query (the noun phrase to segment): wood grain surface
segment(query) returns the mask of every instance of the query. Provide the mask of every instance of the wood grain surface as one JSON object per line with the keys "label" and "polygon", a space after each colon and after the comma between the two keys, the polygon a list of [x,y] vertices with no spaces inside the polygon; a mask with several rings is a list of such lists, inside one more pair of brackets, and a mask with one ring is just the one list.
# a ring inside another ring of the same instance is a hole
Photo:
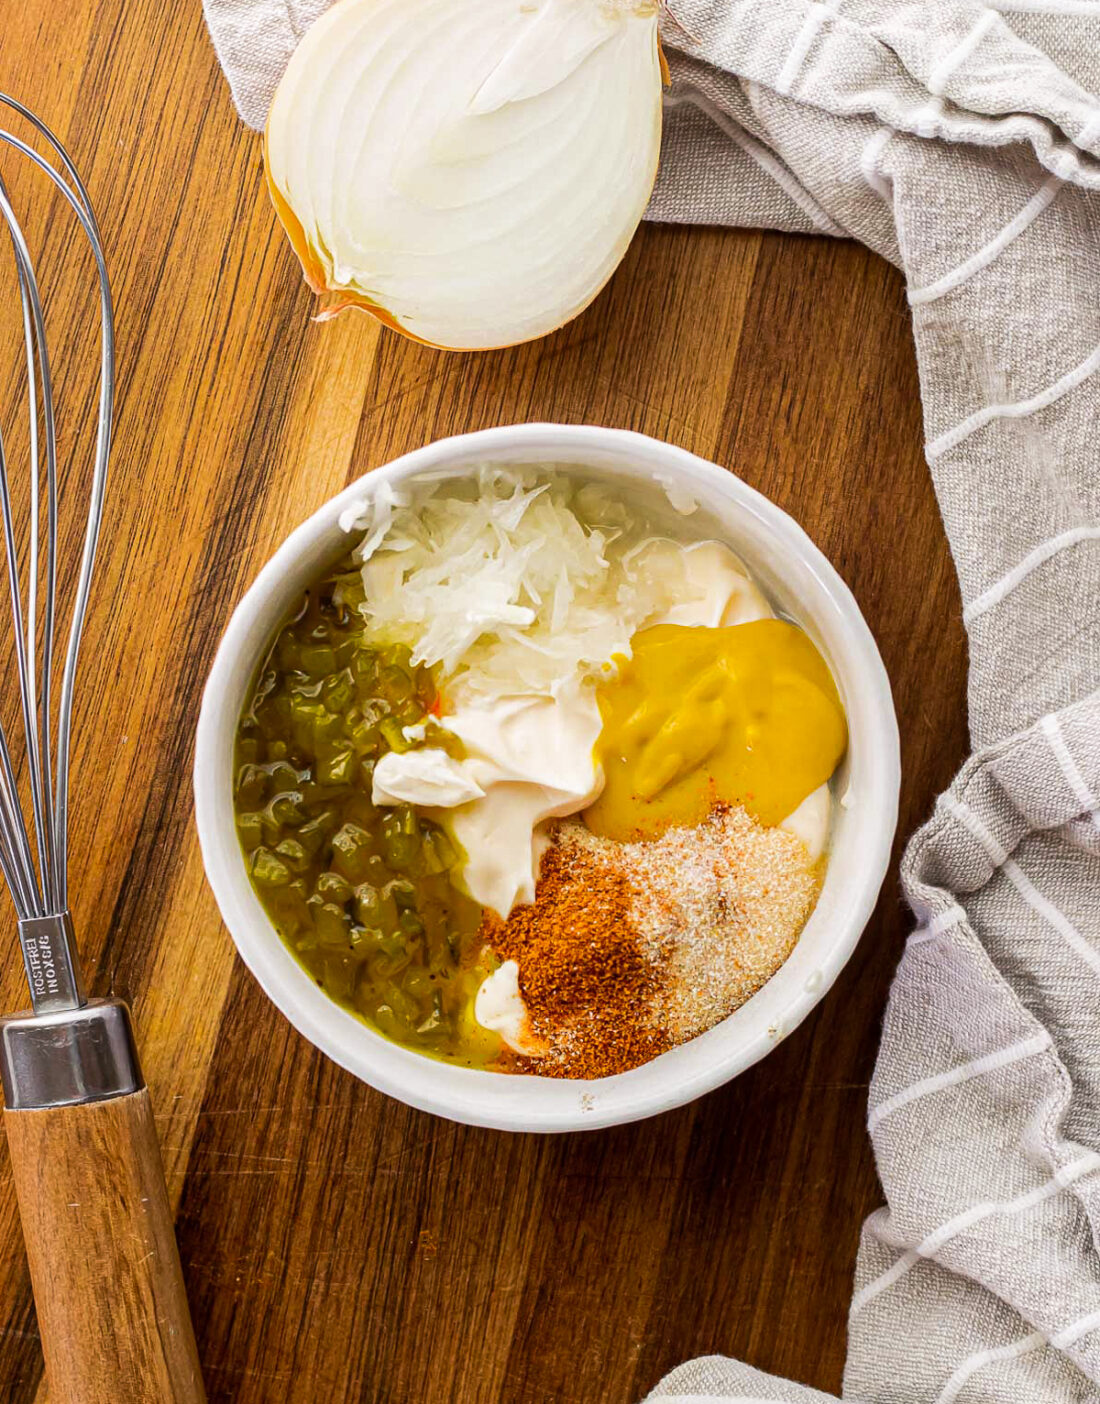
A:
{"label": "wood grain surface", "polygon": [[[583,317],[546,341],[506,352],[462,357],[414,346],[354,314],[321,327],[262,188],[260,143],[237,123],[195,0],[4,0],[0,84],[37,109],[69,142],[99,211],[118,307],[119,392],[114,470],[78,704],[71,869],[80,944],[94,992],[129,996],[152,1092],[207,1387],[212,1401],[383,1401],[387,1404],[629,1404],[685,1356],[724,1351],[830,1390],[840,1387],[848,1296],[861,1220],[881,1201],[863,1123],[886,991],[908,926],[893,876],[849,968],[817,1012],[757,1067],[700,1102],[642,1126],[543,1140],[458,1127],[406,1109],[356,1083],[294,1033],[241,967],[204,884],[193,825],[189,772],[201,689],[219,634],[243,589],[288,530],[358,473],[442,434],[532,418],[620,425],[663,437],[732,468],[798,518],[851,585],[881,646],[897,699],[903,750],[902,834],[921,821],[965,754],[965,648],[956,585],[922,454],[918,388],[902,282],[891,268],[853,244],[713,229],[644,228],[609,288]],[[60,207],[17,181],[14,192],[56,272],[48,310],[60,383],[64,470],[74,483],[89,461],[93,347],[89,271],[67,255]],[[0,1396],[14,1404],[45,1399],[37,1329],[5,1152],[0,1155]],[[25,1005],[12,929],[0,1008]],[[16,328],[6,284],[0,358]],[[80,522],[63,531],[65,560],[75,559]],[[11,399],[9,360],[0,360],[0,393]]]}

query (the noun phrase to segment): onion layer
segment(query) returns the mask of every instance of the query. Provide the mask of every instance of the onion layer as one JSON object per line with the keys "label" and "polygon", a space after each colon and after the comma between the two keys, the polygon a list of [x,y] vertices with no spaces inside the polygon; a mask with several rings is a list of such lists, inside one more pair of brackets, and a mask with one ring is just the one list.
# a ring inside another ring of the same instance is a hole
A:
{"label": "onion layer", "polygon": [[523,342],[554,330],[584,309],[618,266],[641,219],[655,178],[660,145],[662,69],[655,0],[341,0],[309,29],[292,57],[271,107],[266,134],[267,177],[273,200],[313,290],[326,296],[322,317],[356,305],[417,340],[452,349],[481,349]]}

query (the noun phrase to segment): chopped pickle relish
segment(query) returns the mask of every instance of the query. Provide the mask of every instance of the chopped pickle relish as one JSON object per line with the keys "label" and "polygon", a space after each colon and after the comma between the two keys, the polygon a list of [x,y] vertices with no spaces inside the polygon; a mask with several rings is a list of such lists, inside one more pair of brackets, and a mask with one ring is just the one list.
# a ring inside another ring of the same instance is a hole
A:
{"label": "chopped pickle relish", "polygon": [[499,1056],[501,1040],[473,1020],[474,995],[490,968],[483,963],[479,907],[451,881],[459,856],[443,829],[419,817],[411,806],[378,807],[371,800],[373,765],[386,751],[408,749],[403,728],[423,721],[437,701],[431,670],[412,664],[408,647],[366,645],[358,605],[363,588],[353,565],[347,562],[305,595],[295,616],[281,628],[261,669],[238,729],[234,795],[239,837],[253,887],[280,936],[325,993],[400,1044],[470,1065],[487,1066]]}

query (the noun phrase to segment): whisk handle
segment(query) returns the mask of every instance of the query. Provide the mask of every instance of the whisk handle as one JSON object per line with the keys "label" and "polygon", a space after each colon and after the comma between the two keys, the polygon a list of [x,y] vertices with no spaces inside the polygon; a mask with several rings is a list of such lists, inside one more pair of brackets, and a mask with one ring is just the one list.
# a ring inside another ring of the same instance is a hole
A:
{"label": "whisk handle", "polygon": [[[118,1095],[48,1107],[19,1106],[10,1086],[4,1117],[52,1404],[86,1404],[92,1400],[124,1404],[202,1404],[205,1399],[148,1089],[141,1084]],[[135,1059],[133,1081],[141,1082]],[[5,1020],[5,1042],[13,1025]]]}

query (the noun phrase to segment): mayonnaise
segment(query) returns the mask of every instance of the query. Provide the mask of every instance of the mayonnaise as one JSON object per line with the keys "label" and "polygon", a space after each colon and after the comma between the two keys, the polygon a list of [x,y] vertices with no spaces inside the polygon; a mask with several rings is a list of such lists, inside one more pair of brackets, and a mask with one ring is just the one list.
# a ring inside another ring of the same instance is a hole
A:
{"label": "mayonnaise", "polygon": [[593,685],[574,678],[559,687],[555,696],[541,694],[501,698],[458,709],[444,718],[446,729],[463,743],[466,757],[457,761],[436,747],[384,755],[374,770],[373,797],[375,804],[412,803],[424,807],[428,816],[445,822],[467,857],[461,875],[472,899],[505,918],[515,904],[533,902],[538,865],[545,845],[546,821],[579,811],[595,798],[603,781],[592,756],[602,723]]}
{"label": "mayonnaise", "polygon": [[688,584],[699,597],[674,606],[648,621],[646,627],[662,624],[711,627],[726,627],[774,616],[762,593],[748,575],[739,559],[724,545],[715,541],[704,541],[685,547],[669,542],[654,543],[653,549],[669,548],[678,554]]}
{"label": "mayonnaise", "polygon": [[485,792],[468,767],[438,747],[426,747],[404,753],[388,752],[378,763],[374,771],[372,799],[376,805],[412,804],[421,807],[453,808],[484,797]]}
{"label": "mayonnaise", "polygon": [[482,982],[475,997],[474,1014],[476,1021],[483,1027],[499,1034],[505,1043],[516,1052],[528,1056],[540,1056],[546,1051],[542,1042],[530,1027],[528,1013],[519,988],[519,966],[515,960],[506,960]]}
{"label": "mayonnaise", "polygon": [[816,861],[824,851],[830,828],[832,808],[831,788],[827,782],[817,788],[800,803],[792,813],[782,820],[779,826],[802,840],[812,861]]}

